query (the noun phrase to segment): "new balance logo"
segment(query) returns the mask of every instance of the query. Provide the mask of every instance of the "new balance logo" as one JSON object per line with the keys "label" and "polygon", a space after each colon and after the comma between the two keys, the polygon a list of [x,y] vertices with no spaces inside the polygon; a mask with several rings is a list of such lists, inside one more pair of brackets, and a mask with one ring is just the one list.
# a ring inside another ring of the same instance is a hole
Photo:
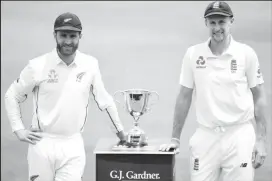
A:
{"label": "new balance logo", "polygon": [[243,163],[239,166],[242,167],[247,167],[247,163]]}
{"label": "new balance logo", "polygon": [[81,82],[82,78],[86,73],[87,72],[82,72],[78,74],[77,74],[76,78],[77,76],[76,82]]}
{"label": "new balance logo", "polygon": [[195,158],[194,163],[194,170],[199,170],[199,159],[197,158]]}
{"label": "new balance logo", "polygon": [[30,177],[30,181],[34,181],[40,176],[38,175],[33,175]]}
{"label": "new balance logo", "polygon": [[236,73],[237,69],[237,61],[233,59],[232,61],[231,59],[231,73]]}
{"label": "new balance logo", "polygon": [[58,75],[54,69],[51,69],[48,74],[48,81],[46,82],[51,83],[57,83],[58,81]]}
{"label": "new balance logo", "polygon": [[199,56],[198,60],[196,62],[197,65],[196,68],[206,68],[206,64],[205,66],[206,61],[204,60],[203,56]]}

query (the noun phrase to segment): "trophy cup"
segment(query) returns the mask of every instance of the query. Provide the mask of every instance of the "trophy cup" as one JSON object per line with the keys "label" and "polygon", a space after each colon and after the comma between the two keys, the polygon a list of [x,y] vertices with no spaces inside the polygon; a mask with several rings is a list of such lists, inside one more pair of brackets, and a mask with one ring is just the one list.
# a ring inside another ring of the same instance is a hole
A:
{"label": "trophy cup", "polygon": [[148,145],[147,140],[147,138],[144,131],[139,127],[139,118],[145,113],[149,111],[150,111],[150,106],[153,105],[149,103],[150,98],[154,95],[158,96],[157,97],[157,102],[159,99],[159,95],[157,92],[140,89],[127,89],[129,90],[120,91],[116,91],[114,94],[114,98],[116,102],[121,103],[117,100],[116,99],[116,95],[122,93],[124,98],[125,106],[125,108],[134,119],[134,126],[128,133],[127,137],[128,147],[141,147],[146,146]]}

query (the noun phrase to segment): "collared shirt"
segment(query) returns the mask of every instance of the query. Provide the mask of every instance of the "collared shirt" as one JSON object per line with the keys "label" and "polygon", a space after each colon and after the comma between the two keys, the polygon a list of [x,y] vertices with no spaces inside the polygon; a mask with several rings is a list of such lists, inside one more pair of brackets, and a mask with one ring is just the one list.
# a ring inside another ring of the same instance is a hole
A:
{"label": "collared shirt", "polygon": [[[68,136],[82,131],[84,125],[87,118],[89,97],[92,92],[100,109],[103,110],[110,106],[116,109],[112,96],[109,95],[105,89],[101,76],[97,59],[91,56],[84,54],[77,50],[74,61],[68,66],[59,58],[56,48],[53,51],[29,61],[28,65],[22,71],[19,78],[11,85],[6,94],[6,107],[13,131],[19,130],[24,128],[21,118],[19,103],[24,101],[29,93],[33,92],[34,113],[32,122],[32,126],[40,129],[45,132],[50,133],[64,135]],[[118,119],[114,123],[117,133],[123,129]]]}
{"label": "collared shirt", "polygon": [[210,39],[206,42],[190,47],[187,51],[183,59],[180,77],[180,84],[188,88],[195,89],[196,108],[197,120],[201,125],[209,127],[223,126],[245,122],[254,117],[254,107],[252,94],[250,88],[255,87],[255,86],[264,82],[260,70],[258,58],[254,50],[247,45],[237,42],[231,37],[229,48],[220,56],[215,56],[211,51],[209,47]]}

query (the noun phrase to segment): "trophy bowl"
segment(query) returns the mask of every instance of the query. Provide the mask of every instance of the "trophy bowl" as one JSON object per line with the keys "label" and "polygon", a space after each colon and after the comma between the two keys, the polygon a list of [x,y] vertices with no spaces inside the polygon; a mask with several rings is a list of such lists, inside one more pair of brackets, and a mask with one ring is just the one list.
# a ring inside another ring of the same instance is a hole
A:
{"label": "trophy bowl", "polygon": [[123,94],[124,102],[126,111],[134,118],[134,127],[128,132],[127,137],[128,146],[131,147],[141,147],[146,146],[148,145],[147,141],[148,137],[147,139],[145,132],[139,127],[139,118],[144,114],[149,111],[150,111],[150,106],[154,104],[150,103],[150,99],[153,95],[157,95],[157,100],[159,100],[159,96],[158,92],[141,89],[129,89],[127,90],[121,91],[117,91],[114,93],[114,97],[116,102],[120,103],[120,101],[116,100],[116,95],[119,94]]}

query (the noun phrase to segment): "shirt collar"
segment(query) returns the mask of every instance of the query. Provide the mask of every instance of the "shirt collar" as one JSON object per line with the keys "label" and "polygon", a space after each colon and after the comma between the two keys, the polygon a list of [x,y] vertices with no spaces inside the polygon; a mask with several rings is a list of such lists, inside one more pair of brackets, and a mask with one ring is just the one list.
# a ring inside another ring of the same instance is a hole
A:
{"label": "shirt collar", "polygon": [[[60,58],[57,52],[57,50],[55,47],[52,52],[52,58],[55,64],[57,65],[61,64],[65,64],[66,65],[64,61]],[[79,58],[78,54],[79,56],[79,52],[80,51],[76,50],[76,55],[74,61],[68,66],[77,65],[75,66],[79,65]]]}
{"label": "shirt collar", "polygon": [[[236,42],[230,34],[230,43],[228,49],[224,52],[223,53],[221,56],[224,55],[229,54],[227,55],[231,55],[233,56],[236,52]],[[209,46],[211,39],[210,37],[205,43],[205,45],[207,48],[209,53],[213,56],[215,56],[211,51]]]}

